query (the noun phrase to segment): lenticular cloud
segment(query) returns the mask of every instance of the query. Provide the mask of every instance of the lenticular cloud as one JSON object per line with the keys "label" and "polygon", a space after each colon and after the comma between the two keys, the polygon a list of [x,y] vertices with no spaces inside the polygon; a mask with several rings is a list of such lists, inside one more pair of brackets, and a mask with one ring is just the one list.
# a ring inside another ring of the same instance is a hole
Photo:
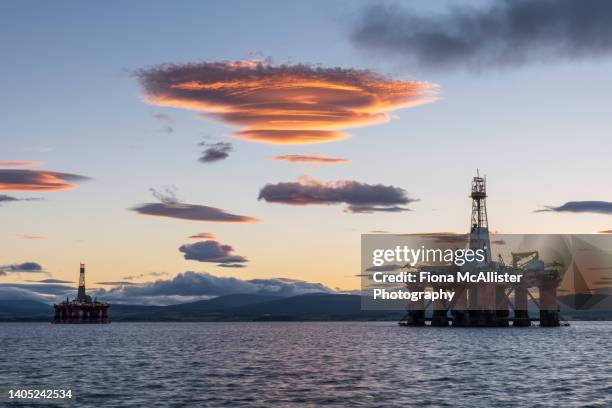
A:
{"label": "lenticular cloud", "polygon": [[77,182],[89,180],[88,177],[75,174],[41,170],[9,169],[0,169],[0,191],[48,191],[65,190],[75,188]]}
{"label": "lenticular cloud", "polygon": [[435,91],[434,86],[425,82],[392,80],[367,70],[336,68],[323,68],[306,65],[275,65],[260,61],[241,61],[208,62],[180,65],[164,65],[138,71],[137,75],[144,89],[144,99],[153,105],[177,107],[200,111],[207,115],[239,128],[233,135],[244,140],[276,144],[299,144],[329,142],[343,139],[348,136],[339,129],[363,126],[389,121],[388,112],[433,101]]}
{"label": "lenticular cloud", "polygon": [[348,205],[345,212],[366,214],[376,212],[393,212],[410,211],[405,207],[400,207],[418,200],[409,197],[404,189],[398,187],[379,184],[368,184],[350,180],[342,180],[326,183],[318,181],[308,177],[301,177],[297,182],[284,182],[273,184],[266,184],[260,191],[258,199],[273,203],[280,203],[294,205],[330,205],[343,203]]}

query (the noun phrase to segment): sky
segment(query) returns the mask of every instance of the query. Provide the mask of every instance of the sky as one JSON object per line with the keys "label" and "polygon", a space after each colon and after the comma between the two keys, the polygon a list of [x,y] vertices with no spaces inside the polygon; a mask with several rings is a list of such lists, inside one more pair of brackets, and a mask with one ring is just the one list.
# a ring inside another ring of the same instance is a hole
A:
{"label": "sky", "polygon": [[226,292],[166,290],[157,292],[144,282],[162,281],[154,288],[215,282],[245,285],[255,292],[263,282],[296,291],[349,290],[359,288],[360,234],[375,231],[402,233],[447,231],[462,233],[469,227],[469,186],[477,169],[487,176],[490,229],[504,233],[593,233],[612,229],[609,98],[612,93],[612,29],[607,28],[612,9],[604,1],[491,3],[486,1],[385,3],[350,1],[281,2],[192,2],[3,2],[0,7],[3,119],[0,123],[0,247],[0,284],[30,292],[32,282],[50,279],[75,283],[80,261],[87,264],[88,287],[105,288],[109,297],[127,295],[127,287],[142,283],[147,296],[207,296]]}

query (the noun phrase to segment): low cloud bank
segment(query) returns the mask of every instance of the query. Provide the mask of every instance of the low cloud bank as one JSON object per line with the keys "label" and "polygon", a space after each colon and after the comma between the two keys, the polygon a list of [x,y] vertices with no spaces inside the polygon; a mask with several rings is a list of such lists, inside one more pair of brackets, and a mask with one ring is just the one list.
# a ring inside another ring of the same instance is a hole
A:
{"label": "low cloud bank", "polygon": [[102,289],[96,290],[94,293],[98,298],[119,303],[148,304],[171,304],[211,298],[231,294],[252,294],[273,295],[286,297],[310,293],[333,293],[333,290],[320,283],[313,283],[297,280],[292,280],[280,278],[258,279],[245,280],[232,277],[220,277],[204,272],[186,271],[171,279],[163,280],[137,285],[123,285],[108,290]]}

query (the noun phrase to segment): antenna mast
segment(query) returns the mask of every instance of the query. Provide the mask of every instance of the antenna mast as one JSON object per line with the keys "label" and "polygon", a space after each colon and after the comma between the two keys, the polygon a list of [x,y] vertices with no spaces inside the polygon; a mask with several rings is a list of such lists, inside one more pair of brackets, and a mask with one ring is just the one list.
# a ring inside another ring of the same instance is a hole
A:
{"label": "antenna mast", "polygon": [[486,258],[485,262],[487,263],[491,260],[490,245],[488,226],[488,221],[486,205],[486,177],[481,177],[477,169],[477,175],[472,179],[471,192],[470,196],[472,200],[471,226],[470,231],[470,249],[486,249]]}

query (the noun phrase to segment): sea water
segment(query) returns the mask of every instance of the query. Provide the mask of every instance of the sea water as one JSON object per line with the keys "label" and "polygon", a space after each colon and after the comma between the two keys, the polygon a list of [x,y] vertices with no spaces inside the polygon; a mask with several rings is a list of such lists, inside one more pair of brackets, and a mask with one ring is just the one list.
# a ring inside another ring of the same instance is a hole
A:
{"label": "sea water", "polygon": [[70,387],[74,394],[75,406],[92,407],[241,406],[313,406],[325,404],[333,406],[463,406],[467,407],[594,406],[612,406],[612,322],[574,322],[570,327],[550,328],[465,328],[399,327],[393,322],[271,322],[267,323],[113,323],[109,325],[55,325],[44,323],[0,323],[0,389],[43,387]]}

